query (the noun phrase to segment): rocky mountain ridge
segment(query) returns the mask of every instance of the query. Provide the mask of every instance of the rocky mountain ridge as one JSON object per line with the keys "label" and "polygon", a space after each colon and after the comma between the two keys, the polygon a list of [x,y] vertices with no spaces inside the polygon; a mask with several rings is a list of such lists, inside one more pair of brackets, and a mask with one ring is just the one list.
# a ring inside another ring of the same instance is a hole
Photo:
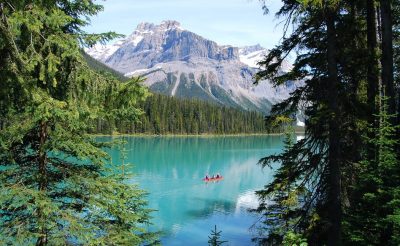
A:
{"label": "rocky mountain ridge", "polygon": [[[86,50],[88,54],[112,68],[129,76],[143,76],[147,78],[145,84],[153,91],[169,95],[181,97],[193,97],[229,106],[237,107],[248,110],[255,110],[267,113],[270,109],[272,104],[278,102],[287,97],[294,88],[294,84],[290,82],[283,86],[274,89],[269,82],[265,81],[257,85],[253,85],[253,76],[258,70],[258,63],[269,51],[258,45],[243,47],[235,47],[227,45],[219,45],[215,42],[202,37],[192,32],[183,29],[178,21],[164,21],[158,25],[151,23],[140,23],[132,34],[110,45],[98,45]],[[281,70],[286,71],[292,67],[287,62]]]}

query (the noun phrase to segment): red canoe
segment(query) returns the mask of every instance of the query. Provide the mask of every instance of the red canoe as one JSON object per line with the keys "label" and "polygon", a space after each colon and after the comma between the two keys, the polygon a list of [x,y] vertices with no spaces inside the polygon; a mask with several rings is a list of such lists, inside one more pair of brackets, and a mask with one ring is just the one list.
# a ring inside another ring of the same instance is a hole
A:
{"label": "red canoe", "polygon": [[209,179],[204,178],[203,181],[208,182],[215,181],[219,181],[223,179],[223,176],[222,176],[218,178],[207,178]]}

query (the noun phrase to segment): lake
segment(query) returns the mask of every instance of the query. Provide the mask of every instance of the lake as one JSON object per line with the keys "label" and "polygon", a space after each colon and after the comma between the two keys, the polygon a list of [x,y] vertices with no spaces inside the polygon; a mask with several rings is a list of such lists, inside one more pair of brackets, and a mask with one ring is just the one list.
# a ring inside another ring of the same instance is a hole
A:
{"label": "lake", "polygon": [[[257,207],[257,199],[253,192],[262,188],[272,177],[272,171],[267,168],[263,170],[257,163],[260,158],[281,151],[283,147],[283,136],[255,136],[201,137],[171,137],[125,137],[127,154],[125,161],[134,165],[129,168],[135,175],[129,182],[138,184],[143,189],[149,192],[148,200],[150,208],[155,209],[152,230],[160,230],[164,234],[161,239],[163,245],[207,245],[208,237],[212,228],[217,225],[218,230],[222,230],[221,239],[229,241],[229,245],[251,245],[252,232],[249,228],[257,221],[258,216],[247,211],[248,209]],[[205,183],[202,179],[207,173],[211,175],[219,173],[225,178],[218,182]],[[120,159],[121,153],[117,147],[109,151],[114,162]],[[99,137],[100,141],[109,140],[111,137]]]}

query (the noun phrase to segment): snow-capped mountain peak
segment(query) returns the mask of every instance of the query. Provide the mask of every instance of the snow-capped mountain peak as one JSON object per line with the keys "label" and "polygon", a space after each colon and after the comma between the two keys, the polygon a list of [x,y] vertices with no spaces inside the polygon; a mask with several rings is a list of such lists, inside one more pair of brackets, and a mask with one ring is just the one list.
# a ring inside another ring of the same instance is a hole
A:
{"label": "snow-capped mountain peak", "polygon": [[256,44],[258,45],[241,47],[239,50],[239,57],[241,62],[253,68],[259,68],[258,62],[262,61],[268,53],[269,51],[258,44]]}
{"label": "snow-capped mountain peak", "polygon": [[88,54],[127,76],[146,76],[145,84],[153,91],[179,97],[193,97],[214,102],[219,104],[237,107],[248,110],[256,110],[264,112],[268,112],[272,104],[286,98],[293,89],[293,83],[288,83],[288,85],[275,88],[267,81],[263,82],[256,86],[253,85],[253,76],[259,69],[257,63],[268,54],[268,50],[258,45],[248,46],[240,48],[228,45],[221,46],[214,42],[182,28],[179,22],[170,20],[157,24],[144,22],[139,24],[131,35],[111,45],[96,47],[86,50]]}
{"label": "snow-capped mountain peak", "polygon": [[266,49],[259,44],[255,44],[257,45],[248,46],[244,46],[239,48],[239,55],[247,55],[251,53],[255,53],[254,52],[266,50]]}
{"label": "snow-capped mountain peak", "polygon": [[120,48],[125,45],[129,44],[135,46],[137,46],[146,36],[150,36],[156,33],[164,33],[171,30],[178,30],[182,31],[184,30],[179,22],[172,20],[167,20],[160,23],[160,25],[156,25],[152,23],[146,22],[139,23],[133,33],[123,39],[119,40],[113,44],[97,44],[91,48],[84,49],[86,52],[94,58],[103,62],[104,62],[111,56]]}
{"label": "snow-capped mountain peak", "polygon": [[164,22],[163,20],[159,26],[160,28],[161,29],[165,31],[173,29],[178,29],[183,30],[180,23],[178,21],[172,20],[165,20]]}
{"label": "snow-capped mountain peak", "polygon": [[125,41],[126,40],[120,40],[112,44],[101,44],[99,43],[90,48],[85,48],[85,52],[97,60],[102,61],[104,61],[118,50],[122,45]]}

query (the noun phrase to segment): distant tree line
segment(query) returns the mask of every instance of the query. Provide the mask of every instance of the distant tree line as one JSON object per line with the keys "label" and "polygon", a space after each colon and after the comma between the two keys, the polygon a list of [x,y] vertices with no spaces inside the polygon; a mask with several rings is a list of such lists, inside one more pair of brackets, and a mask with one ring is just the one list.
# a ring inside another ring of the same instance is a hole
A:
{"label": "distant tree line", "polygon": [[[263,113],[253,111],[247,111],[196,99],[190,99],[178,98],[155,93],[151,95],[143,102],[139,102],[138,107],[143,110],[143,114],[135,120],[128,120],[116,122],[114,120],[101,117],[95,120],[92,133],[111,134],[115,132],[126,134],[230,134],[253,133],[282,132],[283,128],[279,126],[266,126]],[[106,77],[117,79],[122,82],[126,82],[129,78],[91,57],[84,52],[82,52],[87,64],[94,70]]]}
{"label": "distant tree line", "polygon": [[264,121],[264,117],[261,113],[257,112],[246,111],[230,107],[223,106],[196,99],[182,99],[159,94],[152,94],[145,101],[140,103],[139,107],[143,110],[143,114],[135,121],[122,121],[116,122],[112,120],[97,119],[93,132],[108,134],[116,131],[120,133],[135,134],[218,134],[260,133],[266,133],[267,129]]}

